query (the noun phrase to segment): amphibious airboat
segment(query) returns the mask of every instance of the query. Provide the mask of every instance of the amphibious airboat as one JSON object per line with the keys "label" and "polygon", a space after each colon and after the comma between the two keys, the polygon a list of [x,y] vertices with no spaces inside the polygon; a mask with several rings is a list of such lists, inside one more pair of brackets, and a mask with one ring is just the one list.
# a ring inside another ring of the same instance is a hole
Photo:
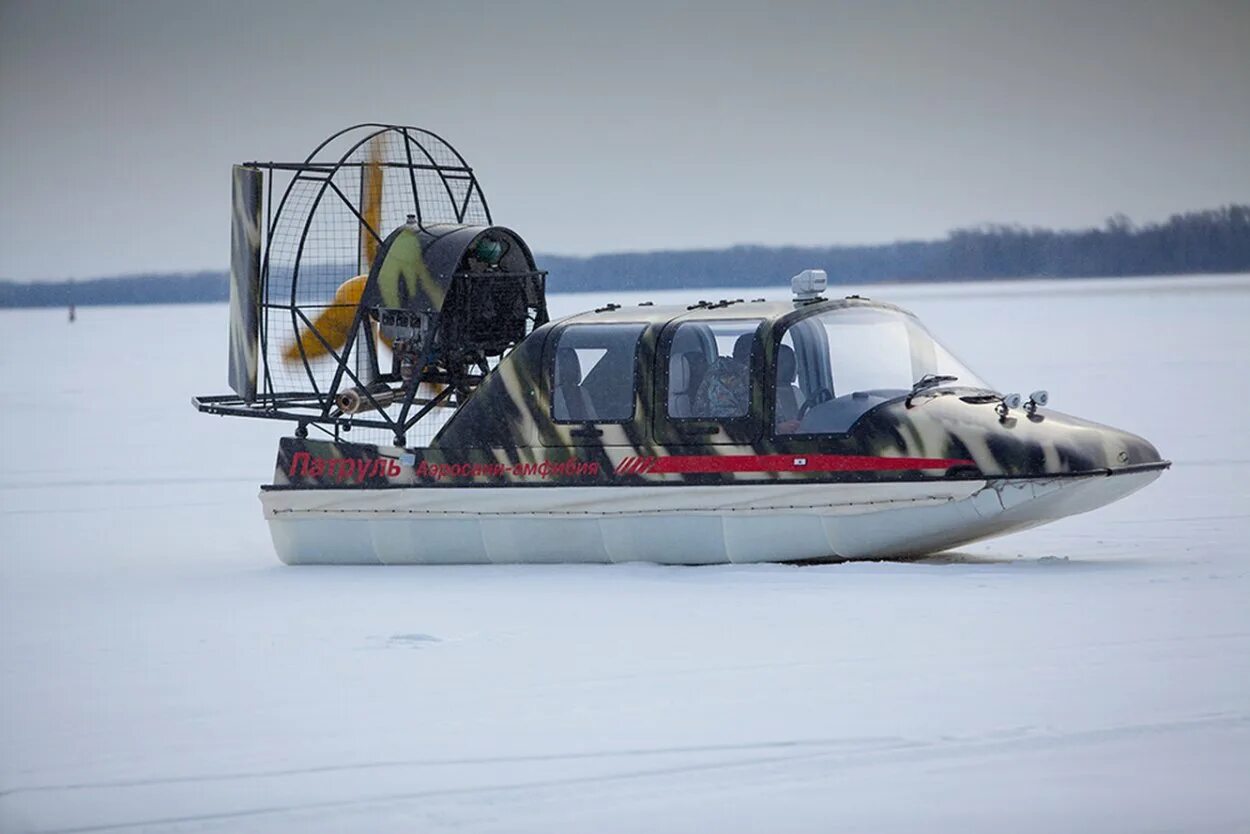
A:
{"label": "amphibious airboat", "polygon": [[331,136],[301,163],[251,162],[234,167],[229,394],[194,398],[201,412],[295,422],[294,435],[280,439],[274,482],[261,488],[261,501],[279,557],[289,564],[584,562],[645,561],[686,564],[883,558],[927,554],[1100,507],[1142,488],[1169,466],[1150,443],[1136,435],[1048,410],[1044,391],[1025,398],[995,391],[955,358],[907,310],[856,296],[832,298],[818,269],[796,275],[786,301],[728,299],[677,306],[606,306],[556,321],[548,321],[544,273],[517,232],[494,224],[475,173],[438,135],[413,127],[362,124]]}

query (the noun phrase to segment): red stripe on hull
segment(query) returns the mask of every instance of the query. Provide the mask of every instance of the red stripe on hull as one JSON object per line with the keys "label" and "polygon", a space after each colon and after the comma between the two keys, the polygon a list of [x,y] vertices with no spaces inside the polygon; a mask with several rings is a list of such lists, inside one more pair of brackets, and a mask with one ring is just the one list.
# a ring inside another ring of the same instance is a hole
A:
{"label": "red stripe on hull", "polygon": [[934,469],[945,469],[956,466],[975,466],[974,460],[965,459],[860,456],[853,455],[702,455],[698,456],[661,456],[648,459],[651,464],[643,470],[649,474],[816,472],[886,471]]}

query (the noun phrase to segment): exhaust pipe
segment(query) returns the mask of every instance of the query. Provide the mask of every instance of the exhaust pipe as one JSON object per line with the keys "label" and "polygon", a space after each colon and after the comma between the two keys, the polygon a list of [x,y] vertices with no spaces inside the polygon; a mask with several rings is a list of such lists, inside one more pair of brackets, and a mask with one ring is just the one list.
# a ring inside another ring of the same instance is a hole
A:
{"label": "exhaust pipe", "polygon": [[[399,393],[384,382],[376,382],[368,385],[368,393],[364,388],[354,387],[338,394],[335,401],[341,413],[348,415],[374,409],[374,402],[381,408],[393,403]],[[371,394],[373,401],[368,398]]]}

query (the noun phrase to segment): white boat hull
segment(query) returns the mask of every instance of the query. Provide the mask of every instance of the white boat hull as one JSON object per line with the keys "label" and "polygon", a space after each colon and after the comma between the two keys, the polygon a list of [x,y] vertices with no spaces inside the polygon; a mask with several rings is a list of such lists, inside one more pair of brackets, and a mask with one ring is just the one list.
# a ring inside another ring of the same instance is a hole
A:
{"label": "white boat hull", "polygon": [[494,488],[298,489],[263,491],[260,496],[278,555],[286,564],[438,564],[651,562],[669,564],[705,564],[800,561],[822,559],[871,559],[922,555],[1034,526],[1105,505],[1148,485],[1161,469],[1048,478],[876,483],[782,483],[758,485]]}

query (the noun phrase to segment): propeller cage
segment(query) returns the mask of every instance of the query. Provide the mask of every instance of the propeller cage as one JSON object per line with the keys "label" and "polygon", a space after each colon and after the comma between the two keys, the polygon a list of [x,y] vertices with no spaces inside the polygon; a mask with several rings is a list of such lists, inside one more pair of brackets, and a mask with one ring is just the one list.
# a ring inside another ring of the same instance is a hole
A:
{"label": "propeller cage", "polygon": [[[529,246],[512,230],[494,225],[477,177],[461,155],[438,135],[416,127],[368,124],[341,130],[319,145],[303,162],[250,162],[235,166],[231,275],[230,383],[236,396],[196,397],[197,408],[216,413],[291,420],[307,425],[385,428],[399,441],[434,408],[459,406],[502,356],[546,320],[545,273],[537,269]],[[350,415],[340,405],[346,401],[356,406]]]}

